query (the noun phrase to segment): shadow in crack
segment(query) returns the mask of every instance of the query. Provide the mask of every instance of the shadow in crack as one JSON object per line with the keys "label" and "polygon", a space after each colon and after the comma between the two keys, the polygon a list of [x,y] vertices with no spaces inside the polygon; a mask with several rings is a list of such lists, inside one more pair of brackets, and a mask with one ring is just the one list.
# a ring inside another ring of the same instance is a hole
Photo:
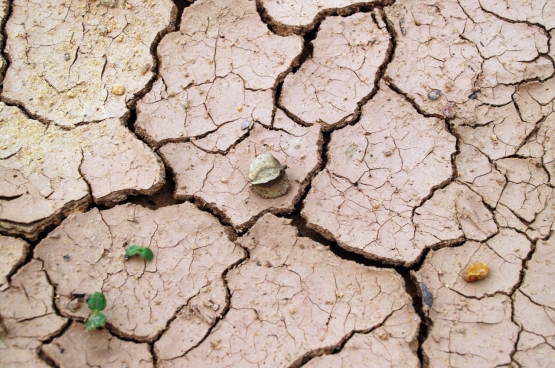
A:
{"label": "shadow in crack", "polygon": [[184,9],[188,7],[194,3],[194,1],[182,0],[173,0],[173,1],[176,6],[178,10],[176,21],[176,28],[179,30]]}

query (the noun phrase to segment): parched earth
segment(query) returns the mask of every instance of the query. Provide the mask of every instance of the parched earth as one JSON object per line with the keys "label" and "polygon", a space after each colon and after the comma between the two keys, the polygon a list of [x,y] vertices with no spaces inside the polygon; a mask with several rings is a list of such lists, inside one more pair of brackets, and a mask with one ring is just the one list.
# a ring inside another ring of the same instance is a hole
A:
{"label": "parched earth", "polygon": [[[162,0],[1,0],[0,122],[0,366],[11,367],[552,367],[555,357],[555,5],[551,0],[448,0],[441,2],[414,0],[197,0],[193,2]],[[249,182],[249,164],[259,153],[272,153],[285,167],[289,188],[284,196],[271,199],[260,197]],[[88,332],[83,325],[91,313],[86,297],[100,290],[107,298],[105,327]],[[473,283],[465,280],[467,268],[478,263],[488,264],[489,276]],[[154,260],[124,256],[132,243],[153,250]]]}

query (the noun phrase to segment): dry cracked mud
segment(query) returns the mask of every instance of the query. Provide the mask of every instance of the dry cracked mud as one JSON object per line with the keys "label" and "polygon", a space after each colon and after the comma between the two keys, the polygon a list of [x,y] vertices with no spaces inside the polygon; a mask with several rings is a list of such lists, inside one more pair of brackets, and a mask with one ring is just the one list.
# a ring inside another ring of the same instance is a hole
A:
{"label": "dry cracked mud", "polygon": [[[411,0],[162,0],[43,0],[0,1],[0,229],[0,365],[4,367],[303,367],[551,367],[555,361],[555,110],[555,4],[549,0],[449,0],[442,2]],[[263,199],[249,183],[249,164],[259,153],[272,153],[285,167],[289,188],[283,197]],[[107,299],[105,326],[87,332],[88,296],[102,291]],[[124,255],[132,244],[152,249],[153,260]],[[465,273],[476,264],[488,265],[487,277],[470,282]]]}
{"label": "dry cracked mud", "polygon": [[[380,340],[385,340],[405,353],[405,362],[417,366],[415,338],[418,332],[418,317],[412,307],[411,297],[403,290],[403,280],[395,271],[363,266],[354,262],[340,259],[324,246],[308,238],[298,237],[295,228],[285,219],[281,219],[272,214],[265,214],[237,243],[249,251],[249,259],[227,274],[227,282],[231,295],[229,310],[224,318],[217,323],[208,338],[181,356],[167,361],[161,360],[161,366],[195,367],[200,365],[215,366],[293,366],[312,356],[329,353],[332,347],[350,338],[355,333],[363,339],[378,336]],[[391,327],[401,324],[403,332],[397,337],[393,329],[388,332],[388,322],[391,317]],[[171,350],[171,346],[159,346],[160,351],[164,347]],[[279,238],[274,233],[282,234]]]}

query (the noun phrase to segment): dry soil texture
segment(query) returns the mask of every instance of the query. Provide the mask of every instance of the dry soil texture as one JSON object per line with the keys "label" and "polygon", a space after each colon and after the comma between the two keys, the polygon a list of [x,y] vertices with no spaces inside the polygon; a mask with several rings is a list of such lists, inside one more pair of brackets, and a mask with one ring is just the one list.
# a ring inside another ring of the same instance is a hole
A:
{"label": "dry soil texture", "polygon": [[[555,4],[549,0],[448,0],[441,2],[414,0],[199,0],[193,1],[117,0],[0,0],[0,281],[0,363],[1,367],[476,367],[553,367],[555,352]],[[288,188],[283,197],[263,198],[249,180],[250,162],[261,153],[271,153],[284,167]],[[87,332],[88,296],[102,291],[107,299],[104,327]],[[125,254],[131,244],[151,249],[153,260]],[[466,275],[476,267],[489,269],[486,277],[474,282]]]}

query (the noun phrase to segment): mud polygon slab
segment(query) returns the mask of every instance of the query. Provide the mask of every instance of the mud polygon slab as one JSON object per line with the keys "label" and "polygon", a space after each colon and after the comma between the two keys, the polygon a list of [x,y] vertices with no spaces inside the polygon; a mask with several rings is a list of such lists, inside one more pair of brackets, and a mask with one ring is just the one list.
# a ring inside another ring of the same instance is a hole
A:
{"label": "mud polygon slab", "polygon": [[270,23],[281,33],[294,33],[301,34],[313,28],[318,20],[331,13],[347,14],[362,7],[366,7],[374,5],[380,2],[374,0],[362,2],[354,0],[308,0],[301,2],[290,0],[281,1],[277,2],[269,0],[262,0],[261,5],[263,10],[263,14],[269,17]]}
{"label": "mud polygon slab", "polygon": [[327,131],[344,125],[355,117],[363,102],[375,88],[378,71],[387,58],[391,46],[390,37],[386,29],[379,27],[372,13],[360,13],[347,17],[328,17],[320,25],[316,38],[312,43],[313,49],[312,56],[294,73],[289,74],[285,79],[280,97],[280,105],[307,125],[320,124],[323,130]]}
{"label": "mud polygon slab", "polygon": [[[45,262],[45,269],[50,279],[57,287],[56,303],[62,314],[76,318],[85,318],[90,314],[81,296],[102,290],[107,300],[107,307],[103,312],[107,317],[107,322],[118,335],[141,341],[152,341],[162,333],[170,319],[202,289],[220,281],[224,271],[243,257],[243,250],[229,240],[227,234],[216,218],[200,210],[189,203],[153,210],[133,205],[118,206],[106,211],[95,209],[85,213],[71,215],[36,247],[35,256]],[[125,260],[125,250],[132,244],[150,248],[154,254],[153,261],[146,261],[137,256]]]}
{"label": "mud polygon slab", "polygon": [[96,203],[109,204],[124,200],[130,194],[150,194],[159,189],[165,182],[165,174],[162,162],[146,145],[138,140],[116,119],[110,119],[97,124],[89,124],[66,130],[52,124],[46,125],[27,117],[19,108],[0,104],[0,111],[0,200],[0,228],[10,234],[20,234],[29,239],[35,239],[39,233],[53,224],[57,224],[69,213],[85,209],[93,198]]}
{"label": "mud polygon slab", "polygon": [[149,368],[154,366],[152,357],[147,344],[121,340],[106,330],[94,330],[90,332],[86,330],[84,325],[80,323],[73,323],[71,327],[60,336],[53,339],[51,343],[45,345],[42,350],[46,357],[59,366],[88,367],[108,367],[119,368],[123,366],[132,367]]}
{"label": "mud polygon slab", "polygon": [[0,259],[0,291],[4,290],[9,287],[8,281],[6,277],[11,274],[16,268],[18,266],[25,261],[29,248],[29,243],[21,239],[17,238],[0,235],[0,253],[2,256]]}
{"label": "mud polygon slab", "polygon": [[2,323],[2,343],[0,343],[0,362],[1,366],[18,367],[48,367],[37,357],[41,342],[54,336],[64,328],[68,320],[57,315],[53,305],[54,291],[48,280],[43,268],[42,262],[33,260],[21,268],[13,277],[9,288],[0,292],[0,315]]}
{"label": "mud polygon slab", "polygon": [[[431,251],[419,271],[419,275],[424,275],[421,279],[430,290],[435,290],[444,287],[468,298],[483,298],[497,293],[510,294],[516,288],[520,281],[520,274],[523,268],[523,262],[531,250],[531,243],[525,236],[511,229],[502,228],[499,233],[483,243],[468,241],[461,246]],[[468,266],[476,263],[486,263],[489,267],[489,273],[487,277],[479,281],[470,283],[464,280],[465,272]]]}
{"label": "mud polygon slab", "polygon": [[552,1],[544,0],[534,1],[530,2],[519,0],[491,1],[479,0],[480,5],[483,9],[500,17],[509,20],[543,25],[548,30],[555,28],[555,5]]}
{"label": "mud polygon slab", "polygon": [[[412,0],[404,0],[384,9],[396,35],[397,47],[392,61],[388,66],[386,77],[426,113],[454,117],[446,110],[450,110],[466,124],[474,124],[480,116],[479,106],[488,107],[494,99],[498,101],[492,104],[498,106],[512,102],[510,90],[514,91],[514,84],[533,78],[545,79],[551,76],[554,70],[552,61],[541,55],[547,53],[548,48],[546,31],[536,25],[507,21],[482,9],[478,1],[468,0],[453,2],[449,1],[434,5]],[[441,91],[440,99],[430,100],[427,93],[436,89]],[[453,108],[447,108],[449,103],[453,103]]]}
{"label": "mud polygon slab", "polygon": [[[2,95],[5,100],[24,107],[34,117],[63,126],[71,126],[85,122],[93,122],[111,118],[122,118],[129,115],[128,105],[135,99],[135,95],[143,93],[153,75],[155,62],[150,49],[159,36],[172,26],[176,8],[170,1],[144,2],[136,0],[118,1],[114,7],[105,6],[99,1],[92,2],[83,0],[58,0],[36,3],[25,0],[12,2],[11,15],[6,25],[7,40],[5,51],[9,55],[10,65],[6,73]],[[123,86],[123,91],[114,93],[114,87]]]}
{"label": "mud polygon slab", "polygon": [[324,368],[365,366],[370,363],[375,367],[420,367],[420,362],[414,352],[415,335],[418,331],[418,320],[414,318],[411,309],[406,307],[395,312],[386,320],[382,326],[366,334],[355,333],[337,354],[330,354],[317,357],[308,362],[304,367],[317,368]]}
{"label": "mud polygon slab", "polygon": [[[423,356],[430,366],[467,366],[486,367],[510,364],[520,328],[512,321],[512,307],[511,298],[504,294],[511,292],[519,284],[523,262],[531,248],[530,242],[522,235],[512,230],[503,230],[485,244],[470,241],[459,247],[430,252],[420,270],[414,274],[418,282],[425,285],[433,297],[433,304],[427,313],[433,324],[423,345]],[[490,275],[479,281],[470,284],[463,280],[465,267],[474,262],[484,262],[490,265]]]}
{"label": "mud polygon slab", "polygon": [[324,351],[329,351],[354,331],[369,332],[387,320],[393,312],[405,309],[416,323],[419,319],[412,310],[412,303],[404,288],[402,278],[393,270],[368,267],[338,258],[324,246],[309,239],[298,237],[289,220],[278,218],[272,214],[266,214],[239,240],[240,244],[249,250],[250,258],[226,275],[231,296],[230,309],[202,343],[179,358],[163,362],[161,366],[249,366],[264,365],[279,367],[301,364],[304,356]]}
{"label": "mud polygon slab", "polygon": [[258,122],[267,126],[271,125],[274,111],[273,90],[290,69],[302,50],[302,39],[298,36],[283,37],[273,34],[261,20],[254,1],[243,0],[237,1],[219,1],[201,0],[184,9],[179,32],[170,33],[164,37],[156,51],[161,63],[159,78],[152,89],[138,104],[137,133],[154,147],[169,142],[184,141],[190,138],[200,138],[224,128],[232,143],[245,133],[239,128],[245,119]]}
{"label": "mud polygon slab", "polygon": [[[162,147],[159,152],[167,164],[172,169],[176,183],[175,198],[180,199],[193,198],[202,205],[220,214],[236,229],[242,230],[250,226],[262,215],[267,212],[278,213],[290,213],[304,192],[315,171],[320,167],[321,160],[320,156],[322,141],[319,126],[307,127],[297,126],[281,112],[276,114],[281,126],[292,131],[268,129],[260,124],[255,124],[247,137],[235,145],[226,155],[207,152],[199,147],[203,140],[185,143],[170,143]],[[251,161],[260,153],[270,153],[283,165],[287,166],[286,173],[289,179],[290,188],[284,196],[273,199],[264,199],[249,187],[248,173]]]}
{"label": "mud polygon slab", "polygon": [[415,210],[414,220],[417,230],[415,237],[417,241],[429,246],[447,245],[451,242],[463,238],[470,240],[483,241],[495,234],[498,229],[491,212],[484,204],[481,197],[463,185],[453,182],[446,187],[435,191],[431,198],[427,200],[424,204]]}
{"label": "mud polygon slab", "polygon": [[360,121],[355,125],[333,132],[328,148],[328,160],[326,168],[317,175],[305,200],[302,214],[309,226],[328,238],[336,240],[340,246],[363,255],[393,263],[410,265],[417,261],[427,244],[416,239],[412,211],[437,187],[448,182],[452,175],[451,155],[455,152],[455,138],[447,131],[442,120],[422,116],[404,99],[382,83],[378,92],[363,108]]}

